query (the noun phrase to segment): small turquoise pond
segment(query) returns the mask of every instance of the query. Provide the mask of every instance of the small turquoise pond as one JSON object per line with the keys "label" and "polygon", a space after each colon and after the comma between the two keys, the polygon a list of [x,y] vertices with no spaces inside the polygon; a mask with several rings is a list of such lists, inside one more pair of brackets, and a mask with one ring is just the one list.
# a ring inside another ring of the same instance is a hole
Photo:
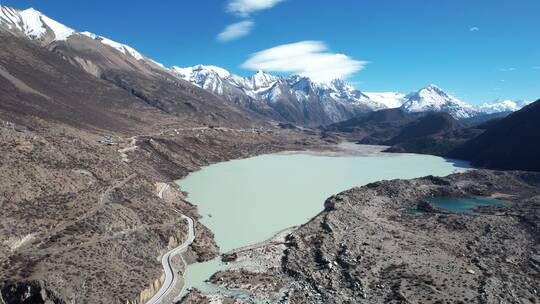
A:
{"label": "small turquoise pond", "polygon": [[502,206],[507,205],[510,203],[507,201],[491,198],[432,198],[431,203],[436,207],[453,212],[474,215],[479,214],[473,210],[475,208],[479,206]]}

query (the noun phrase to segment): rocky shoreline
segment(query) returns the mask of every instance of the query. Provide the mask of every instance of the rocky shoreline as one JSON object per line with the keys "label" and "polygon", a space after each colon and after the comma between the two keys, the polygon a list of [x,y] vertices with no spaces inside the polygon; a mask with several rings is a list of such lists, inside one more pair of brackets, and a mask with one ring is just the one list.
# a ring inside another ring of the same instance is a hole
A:
{"label": "rocky shoreline", "polygon": [[[275,303],[520,303],[538,303],[540,280],[540,173],[470,170],[466,172],[443,177],[428,177],[410,180],[383,181],[351,189],[331,197],[325,203],[325,210],[307,223],[290,232],[237,254],[235,258],[242,259],[256,257],[269,262],[263,270],[237,269],[221,272],[213,276],[211,281],[219,286],[261,296]],[[480,215],[473,216],[453,213],[432,208],[424,208],[422,213],[407,212],[426,204],[431,197],[495,197],[507,199],[512,204],[505,206],[476,208]],[[208,303],[209,298],[195,291],[182,303]],[[237,299],[223,297],[222,301],[232,303],[256,303],[255,299]]]}
{"label": "rocky shoreline", "polygon": [[[254,128],[234,129],[178,126],[175,131],[152,132],[149,128],[140,131],[155,135],[113,134],[114,145],[99,144],[97,134],[64,125],[36,120],[26,132],[0,128],[0,134],[3,144],[0,151],[3,155],[0,192],[3,196],[0,229],[1,241],[4,245],[0,251],[0,290],[4,303],[17,303],[31,299],[61,303],[143,303],[159,286],[162,269],[159,259],[160,255],[174,247],[186,237],[187,225],[172,209],[176,209],[195,219],[199,218],[196,207],[184,200],[180,190],[162,200],[156,193],[156,183],[171,182],[205,165],[226,160],[291,149],[301,149],[311,143],[326,145],[323,141],[295,131],[270,128],[263,130]],[[204,261],[216,256],[218,251],[210,231],[196,221],[196,239],[187,254],[195,261]]]}
{"label": "rocky shoreline", "polygon": [[[194,219],[200,218],[196,209],[177,188],[160,198],[156,192],[156,183],[173,181],[211,163],[281,151],[310,150],[327,155],[331,143],[309,134],[292,130],[265,129],[184,128],[181,132],[172,130],[136,136],[135,148],[131,149],[133,134],[119,136],[120,146],[104,146],[96,143],[96,134],[42,122],[24,133],[0,128],[5,158],[2,167],[3,220],[2,231],[4,248],[0,253],[3,301],[10,303],[34,298],[65,304],[76,299],[78,303],[142,303],[158,289],[162,269],[158,257],[184,240],[187,226],[171,209],[177,209]],[[537,303],[540,262],[538,236],[540,179],[536,173],[469,170],[444,178],[386,181],[348,190],[327,200],[324,211],[305,224],[265,242],[233,253],[233,260],[246,261],[257,257],[262,267],[235,268],[214,275],[211,280],[218,286],[238,291],[249,296],[241,299],[217,295],[207,296],[192,290],[182,303],[207,303],[211,300],[227,303],[251,303],[263,299],[291,303],[369,303],[415,301],[437,302],[474,301],[488,303],[500,301]],[[473,217],[434,210],[420,215],[408,214],[406,210],[417,206],[430,196],[500,196],[513,202],[512,206],[480,208],[481,216]],[[213,259],[219,252],[211,232],[196,221],[196,239],[184,257],[191,262]],[[330,154],[351,153],[351,147],[340,147]],[[34,186],[25,182],[34,179]],[[357,153],[377,153],[371,150]]]}

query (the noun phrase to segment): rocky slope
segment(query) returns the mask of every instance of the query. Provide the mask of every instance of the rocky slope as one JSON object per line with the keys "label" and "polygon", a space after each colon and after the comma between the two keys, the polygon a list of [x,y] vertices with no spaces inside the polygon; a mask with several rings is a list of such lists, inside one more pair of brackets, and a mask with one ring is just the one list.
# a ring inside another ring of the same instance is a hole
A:
{"label": "rocky slope", "polygon": [[[480,115],[514,111],[523,106],[526,102],[498,101],[477,106],[472,106],[449,95],[433,84],[409,95],[397,93],[363,93],[341,80],[335,80],[327,84],[315,83],[306,77],[292,76],[287,78],[276,76],[260,71],[248,78],[235,75],[219,67],[198,65],[194,67],[183,68],[177,67],[167,68],[129,46],[89,32],[80,32],[62,24],[33,9],[17,10],[0,5],[0,28],[13,34],[27,38],[61,55],[68,61],[95,76],[108,81],[138,97],[151,105],[169,113],[185,113],[205,111],[215,111],[220,108],[232,113],[238,112],[238,108],[280,121],[309,125],[324,125],[346,120],[360,113],[383,109],[400,107],[407,112],[448,112],[457,119],[473,118]],[[177,96],[192,99],[198,104],[190,102],[178,103],[173,101]],[[197,90],[187,84],[188,82],[205,90]],[[191,113],[190,117],[203,117],[198,113]],[[216,95],[230,101],[224,104]],[[219,119],[224,117],[207,117],[208,120]],[[225,117],[231,119],[236,117]]]}
{"label": "rocky slope", "polygon": [[500,169],[507,169],[540,171],[540,160],[538,156],[540,152],[540,100],[539,100],[489,126],[486,131],[479,136],[458,147],[449,153],[450,156],[470,160],[476,165]]}
{"label": "rocky slope", "polygon": [[[172,114],[195,123],[218,124],[224,122],[241,124],[254,118],[252,114],[236,107],[212,94],[176,77],[166,68],[128,46],[88,32],[78,32],[51,19],[39,12],[32,9],[20,11],[2,6],[0,10],[0,33],[5,44],[1,45],[4,53],[2,65],[9,73],[13,72],[16,64],[25,63],[24,68],[19,65],[19,73],[24,75],[14,74],[11,78],[18,78],[23,84],[31,79],[44,82],[47,78],[42,75],[31,76],[32,69],[40,70],[38,65],[47,66],[60,66],[64,69],[69,69],[66,63],[86,72],[93,77],[77,76],[84,77],[89,81],[83,83],[79,82],[76,86],[64,85],[75,78],[61,77],[61,73],[54,74],[55,78],[46,81],[58,92],[50,99],[68,98],[74,96],[71,92],[61,92],[65,89],[73,91],[79,90],[80,94],[88,95],[93,91],[87,85],[108,87],[115,92],[124,91],[123,98],[137,106],[148,106],[156,111]],[[34,89],[40,97],[49,96],[42,91],[49,89],[44,84],[41,90]],[[103,96],[95,96],[94,99],[105,102]],[[114,103],[119,98],[110,98],[108,102]],[[93,111],[80,110],[91,115]],[[25,87],[34,88],[32,83]],[[15,58],[22,58],[19,63]],[[29,65],[32,59],[34,65]],[[102,84],[107,81],[110,85]],[[20,49],[24,52],[19,54]]]}
{"label": "rocky slope", "polygon": [[448,113],[443,112],[441,113],[430,113],[414,122],[405,126],[400,130],[399,134],[388,141],[387,144],[392,145],[397,143],[401,143],[427,136],[453,132],[459,132],[463,130],[463,126]]}
{"label": "rocky slope", "polygon": [[[307,223],[289,233],[281,243],[276,239],[241,253],[242,257],[249,257],[266,261],[278,261],[263,269],[246,269],[223,272],[215,276],[212,281],[222,287],[232,288],[247,294],[266,294],[269,300],[286,303],[530,303],[538,303],[540,278],[540,226],[540,177],[539,173],[482,171],[476,170],[443,178],[429,177],[411,180],[382,181],[346,191],[331,197],[324,204],[325,210]],[[438,209],[429,204],[429,198],[434,197],[466,197],[491,196],[509,200],[511,204],[501,207],[484,207],[477,210],[478,215],[457,214]],[[193,294],[192,303],[204,303],[206,296]]]}
{"label": "rocky slope", "polygon": [[402,128],[397,135],[383,144],[392,146],[386,152],[416,153],[438,155],[443,156],[456,147],[484,132],[479,126],[472,128],[465,128],[460,123],[447,113],[436,113],[430,113],[407,125]]}
{"label": "rocky slope", "polygon": [[387,109],[360,115],[352,119],[321,128],[325,137],[343,137],[350,141],[356,141],[363,144],[371,144],[393,146],[389,151],[397,152],[430,153],[440,155],[450,150],[459,144],[479,134],[481,130],[464,128],[460,123],[449,114],[444,112],[412,113],[408,113],[400,109]]}
{"label": "rocky slope", "polygon": [[[158,197],[157,183],[170,182],[210,163],[284,149],[301,149],[307,142],[316,144],[319,140],[300,130],[279,129],[250,112],[236,107],[224,100],[174,76],[144,56],[140,57],[130,49],[99,38],[76,32],[58,31],[58,25],[35,11],[23,13],[2,7],[2,17],[9,13],[11,23],[0,20],[0,149],[3,158],[0,164],[0,244],[0,297],[4,303],[142,303],[158,286],[163,273],[159,256],[186,238],[187,226],[175,210],[197,219],[196,207],[183,200],[182,192],[175,189],[165,198]],[[197,237],[190,250],[194,259],[205,260],[215,256],[217,249],[210,232],[197,222]]]}
{"label": "rocky slope", "polygon": [[[128,46],[94,34],[72,30],[34,10],[17,11],[1,6],[0,11],[0,151],[0,206],[0,299],[6,303],[142,303],[159,287],[162,271],[158,256],[185,240],[187,226],[176,211],[197,219],[197,211],[175,187],[164,197],[158,197],[158,185],[181,177],[207,164],[263,153],[325,144],[313,130],[283,126],[279,128],[259,115],[302,121],[332,121],[330,113],[347,113],[349,103],[336,103],[335,98],[345,100],[360,94],[337,82],[326,88],[315,88],[306,79],[296,78],[264,94],[273,94],[291,86],[306,96],[305,102],[298,104],[296,99],[284,99],[279,107],[267,108],[269,116],[255,107],[238,106],[179,78],[169,70]],[[256,276],[258,282],[277,282],[265,291],[288,289],[281,297],[292,303],[347,300],[358,294],[357,287],[368,291],[368,299],[386,299],[387,287],[402,279],[413,292],[404,294],[414,300],[420,292],[448,285],[448,297],[458,300],[475,296],[468,287],[456,286],[457,276],[469,261],[463,256],[472,252],[482,261],[473,271],[477,273],[486,265],[495,268],[493,260],[509,262],[496,269],[494,276],[472,277],[463,282],[489,297],[488,302],[497,297],[491,290],[499,288],[506,292],[501,297],[535,298],[538,277],[528,274],[538,263],[537,228],[537,193],[529,185],[539,186],[537,175],[483,173],[465,178],[431,179],[377,185],[353,190],[329,201],[327,210],[297,231],[287,241],[286,258],[279,268]],[[507,209],[510,213],[472,221],[451,215],[429,215],[417,221],[405,221],[400,208],[414,206],[417,199],[433,193],[472,195],[491,194],[495,191],[512,194],[519,209]],[[218,253],[210,231],[196,222],[196,238],[188,255],[197,260],[208,260]],[[349,265],[348,252],[359,258],[368,257],[366,267],[382,284],[352,280],[358,267]],[[413,265],[396,278],[395,258],[380,259],[381,252],[405,253]],[[435,278],[443,274],[452,279],[436,286],[423,279],[431,270]],[[415,249],[416,244],[442,251],[442,258]],[[452,274],[444,262],[453,259],[460,262]],[[396,112],[389,112],[381,118],[381,123],[391,123]],[[253,83],[261,84],[275,81],[264,74]],[[384,246],[395,234],[399,248]],[[347,227],[358,227],[357,235],[347,235]],[[415,254],[429,262],[413,264]],[[245,280],[254,274],[245,271],[239,278]],[[453,237],[455,231],[467,232],[466,236]],[[350,251],[342,249],[345,241]],[[339,204],[343,197],[347,204]]]}
{"label": "rocky slope", "polygon": [[381,144],[398,135],[400,131],[403,127],[420,119],[424,115],[421,113],[407,113],[398,108],[394,109],[388,109],[362,114],[348,120],[323,127],[321,127],[324,136],[343,136],[350,141],[357,141],[364,144]]}

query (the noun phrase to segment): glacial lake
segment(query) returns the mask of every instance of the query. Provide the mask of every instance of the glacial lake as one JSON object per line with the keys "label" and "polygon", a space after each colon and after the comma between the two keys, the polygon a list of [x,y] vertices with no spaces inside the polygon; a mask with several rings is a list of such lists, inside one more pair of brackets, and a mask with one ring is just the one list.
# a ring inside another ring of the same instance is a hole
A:
{"label": "glacial lake", "polygon": [[502,200],[491,198],[483,198],[459,198],[458,199],[452,198],[432,198],[431,203],[435,206],[442,209],[457,213],[461,213],[470,215],[474,215],[479,214],[473,210],[479,206],[503,206],[509,204],[509,202]]}
{"label": "glacial lake", "polygon": [[[202,218],[201,222],[212,230],[222,253],[235,249],[267,240],[283,229],[304,223],[321,211],[325,200],[332,195],[351,188],[382,180],[415,178],[428,175],[445,176],[460,168],[467,167],[467,164],[428,155],[375,153],[369,153],[365,155],[343,155],[331,156],[315,153],[298,152],[272,154],[225,162],[205,167],[176,182],[181,189],[188,192],[188,200],[197,206]],[[195,287],[205,292],[214,292],[215,288],[204,282],[216,271],[230,267],[223,264],[218,258],[208,262],[189,265],[185,275],[185,290]]]}

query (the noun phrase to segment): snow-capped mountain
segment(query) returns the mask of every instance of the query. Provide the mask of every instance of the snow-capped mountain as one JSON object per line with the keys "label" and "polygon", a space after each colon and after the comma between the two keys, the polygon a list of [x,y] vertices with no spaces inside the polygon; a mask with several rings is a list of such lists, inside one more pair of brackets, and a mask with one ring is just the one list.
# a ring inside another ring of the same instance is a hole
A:
{"label": "snow-capped mountain", "polygon": [[89,32],[82,32],[78,34],[80,34],[88,37],[101,43],[109,46],[126,55],[130,55],[131,56],[137,60],[143,60],[144,56],[136,50],[128,45],[122,44],[104,37],[96,35],[96,34]]}
{"label": "snow-capped mountain", "polygon": [[[167,79],[173,77],[180,78],[223,98],[234,104],[246,107],[260,114],[274,119],[314,125],[332,123],[348,119],[360,113],[390,108],[399,108],[407,112],[448,112],[457,119],[465,119],[479,115],[514,111],[523,107],[526,103],[506,100],[474,106],[449,95],[435,85],[431,85],[416,92],[407,95],[395,92],[361,92],[343,80],[335,80],[329,83],[317,83],[306,77],[298,76],[282,77],[259,71],[248,77],[237,76],[220,67],[209,65],[200,65],[184,68],[174,66],[170,69],[147,57],[132,47],[89,32],[79,32],[52,19],[34,9],[18,10],[0,5],[0,29],[6,29],[16,35],[21,35],[57,52],[61,53],[72,63],[100,78],[109,70],[137,71]],[[116,77],[111,77],[111,81],[116,81]]]}
{"label": "snow-capped mountain", "polygon": [[[433,84],[407,95],[397,92],[361,92],[343,80],[335,80],[329,83],[316,83],[305,77],[295,75],[286,78],[259,71],[250,77],[242,77],[231,73],[220,67],[208,65],[199,65],[185,68],[174,67],[170,70],[179,77],[233,102],[252,105],[257,104],[266,111],[270,108],[276,108],[286,100],[287,104],[299,109],[304,108],[309,102],[311,108],[317,105],[326,117],[325,121],[336,122],[349,118],[352,114],[390,108],[400,108],[406,112],[447,112],[457,119],[466,119],[480,115],[513,111],[520,109],[525,103],[506,100],[483,104],[478,106],[472,105],[452,96]],[[279,114],[274,117],[288,120],[292,119],[281,116]]]}
{"label": "snow-capped mountain", "polygon": [[405,97],[405,102],[402,104],[401,109],[406,112],[447,112],[457,119],[464,119],[473,117],[479,114],[479,110],[475,107],[456,98],[448,94],[438,87],[432,84],[416,92],[410,94]]}
{"label": "snow-capped mountain", "polygon": [[478,105],[472,105],[456,98],[448,94],[435,85],[430,85],[416,92],[407,95],[403,98],[403,102],[401,109],[407,112],[447,112],[457,119],[467,119],[488,114],[507,113],[516,111],[529,104],[525,101],[499,100],[489,103],[485,103]]}
{"label": "snow-capped mountain", "polygon": [[90,32],[79,32],[52,19],[40,12],[32,8],[24,10],[18,10],[8,7],[0,5],[0,26],[5,27],[12,32],[21,34],[32,40],[39,41],[42,45],[47,46],[53,43],[65,42],[83,36],[87,37],[103,45],[110,47],[123,54],[131,57],[138,61],[144,61],[161,66],[162,65],[146,57],[132,47],[95,34]]}
{"label": "snow-capped mountain", "polygon": [[72,29],[51,19],[35,9],[31,8],[21,11],[16,10],[10,7],[0,6],[0,24],[4,24],[10,29],[19,31],[31,39],[48,39],[51,41],[58,41],[67,39],[70,36],[76,32]]}
{"label": "snow-capped mountain", "polygon": [[380,104],[382,104],[388,108],[398,108],[402,106],[405,101],[406,94],[401,93],[397,92],[364,92],[364,94],[370,98],[372,100]]}
{"label": "snow-capped mountain", "polygon": [[530,103],[526,101],[499,100],[490,103],[486,103],[480,104],[477,108],[482,112],[486,114],[502,113],[507,112],[515,112]]}
{"label": "snow-capped mountain", "polygon": [[[292,120],[298,123],[305,119],[309,121],[314,116],[318,117],[314,123],[324,123],[340,121],[351,117],[355,114],[362,112],[384,109],[397,103],[393,100],[388,102],[381,97],[377,99],[369,97],[342,80],[335,80],[327,84],[313,82],[310,78],[295,75],[286,78],[259,71],[249,77],[244,77],[233,74],[222,68],[209,65],[196,65],[198,66],[184,68],[172,67],[171,71],[181,78],[222,97],[238,103],[249,103],[252,107],[255,102],[267,112],[270,107],[277,112],[275,116],[290,121],[291,109],[302,117],[297,117],[300,121]],[[283,107],[290,109],[284,111]]]}

